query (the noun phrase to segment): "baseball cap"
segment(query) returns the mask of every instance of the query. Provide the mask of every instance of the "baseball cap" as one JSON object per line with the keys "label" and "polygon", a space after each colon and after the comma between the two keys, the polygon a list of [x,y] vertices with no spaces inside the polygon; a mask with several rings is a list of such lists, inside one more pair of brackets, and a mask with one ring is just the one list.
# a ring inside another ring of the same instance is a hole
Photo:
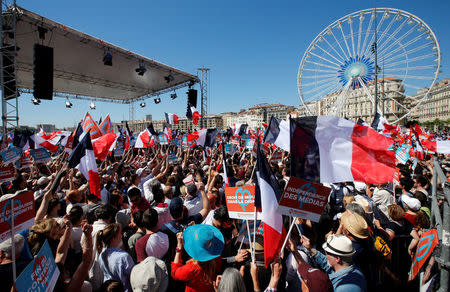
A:
{"label": "baseball cap", "polygon": [[401,201],[410,209],[415,212],[419,211],[421,207],[421,204],[419,200],[415,198],[411,197],[407,195],[401,195]]}

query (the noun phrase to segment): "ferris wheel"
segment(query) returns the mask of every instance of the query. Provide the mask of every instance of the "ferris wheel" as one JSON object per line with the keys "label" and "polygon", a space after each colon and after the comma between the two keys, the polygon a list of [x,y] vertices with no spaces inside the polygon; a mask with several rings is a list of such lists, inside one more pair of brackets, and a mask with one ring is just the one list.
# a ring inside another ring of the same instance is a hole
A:
{"label": "ferris wheel", "polygon": [[[439,44],[434,33],[426,23],[415,15],[402,10],[391,8],[372,8],[354,12],[339,19],[323,29],[311,43],[303,55],[299,68],[297,82],[299,97],[308,115],[323,114],[358,118],[373,116],[373,107],[375,99],[375,69],[378,74],[378,111],[395,123],[417,110],[426,99],[440,72],[441,57]],[[375,68],[375,53],[377,53],[377,68]]]}

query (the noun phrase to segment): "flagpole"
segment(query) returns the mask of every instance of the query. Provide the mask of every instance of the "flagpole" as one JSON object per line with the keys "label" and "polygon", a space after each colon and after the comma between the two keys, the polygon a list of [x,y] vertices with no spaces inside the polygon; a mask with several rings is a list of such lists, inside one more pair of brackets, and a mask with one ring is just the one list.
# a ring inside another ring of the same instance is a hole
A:
{"label": "flagpole", "polygon": [[288,232],[285,239],[283,244],[280,250],[280,256],[281,254],[284,249],[289,238],[289,237],[294,225],[295,225],[296,218],[294,216],[294,219],[291,224]]}
{"label": "flagpole", "polygon": [[16,256],[15,245],[14,218],[14,196],[11,200],[10,198],[11,212],[10,216],[11,222],[11,234],[12,262],[13,280],[14,285],[16,281]]}
{"label": "flagpole", "polygon": [[[254,216],[254,228],[253,245],[254,252],[255,254],[255,249],[256,233],[256,228],[257,216],[257,212],[256,207],[255,205]],[[253,256],[252,262],[255,263],[255,256]]]}
{"label": "flagpole", "polygon": [[255,261],[254,249],[251,244],[251,237],[249,223],[247,219],[246,221],[247,229],[249,244],[251,251],[252,262],[254,263]]}

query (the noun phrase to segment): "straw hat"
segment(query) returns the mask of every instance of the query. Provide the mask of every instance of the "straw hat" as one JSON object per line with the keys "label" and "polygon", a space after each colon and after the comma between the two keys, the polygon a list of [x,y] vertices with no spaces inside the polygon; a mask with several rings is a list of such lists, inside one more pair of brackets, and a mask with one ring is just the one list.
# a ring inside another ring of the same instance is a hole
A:
{"label": "straw hat", "polygon": [[367,223],[364,218],[357,214],[349,212],[345,212],[342,216],[341,218],[341,222],[343,225],[352,235],[362,239],[364,239],[368,237],[368,227]]}
{"label": "straw hat", "polygon": [[362,207],[363,207],[364,211],[369,214],[373,213],[370,205],[368,200],[363,197],[359,198],[354,202],[356,203]]}

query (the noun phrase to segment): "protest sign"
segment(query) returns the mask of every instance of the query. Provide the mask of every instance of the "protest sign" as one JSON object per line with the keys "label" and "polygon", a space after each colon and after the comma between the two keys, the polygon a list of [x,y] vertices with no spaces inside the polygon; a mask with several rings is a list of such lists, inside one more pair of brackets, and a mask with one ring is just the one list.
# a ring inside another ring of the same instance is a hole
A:
{"label": "protest sign", "polygon": [[419,271],[423,265],[431,255],[434,249],[439,242],[438,239],[438,234],[436,229],[431,229],[421,234],[419,242],[417,245],[416,252],[410,269],[408,281],[412,281],[417,275]]}
{"label": "protest sign", "polygon": [[396,167],[395,170],[394,174],[393,183],[395,185],[399,185],[400,173],[400,169]]}
{"label": "protest sign", "polygon": [[15,161],[14,165],[16,169],[18,169],[31,168],[33,166],[33,162],[27,157],[28,156],[22,155],[19,160]]}
{"label": "protest sign", "polygon": [[192,175],[190,175],[184,179],[183,180],[184,185],[194,184],[195,183],[194,179]]}
{"label": "protest sign", "polygon": [[280,200],[278,208],[278,212],[285,215],[306,219],[316,222],[318,222],[328,200],[328,196],[330,195],[331,189],[320,184],[306,181],[295,177],[291,177]]}
{"label": "protest sign", "polygon": [[14,167],[13,167],[10,165],[5,167],[0,167],[0,183],[6,182],[7,181],[11,181],[13,180],[15,176],[15,172]]}
{"label": "protest sign", "polygon": [[182,142],[181,142],[183,147],[185,147],[185,148],[189,146],[188,139],[187,141],[187,136],[185,135],[183,136],[182,137]]}
{"label": "protest sign", "polygon": [[241,219],[253,220],[255,208],[254,204],[255,200],[255,186],[247,186],[243,187],[226,187],[225,190],[226,203],[229,215],[230,218]]}
{"label": "protest sign", "polygon": [[16,286],[18,291],[52,291],[58,279],[60,272],[56,264],[49,245],[47,239],[39,252],[35,258],[27,266],[16,280]]}
{"label": "protest sign", "polygon": [[176,154],[174,153],[169,153],[168,156],[168,161],[170,164],[176,162],[178,158]]}
{"label": "protest sign", "polygon": [[168,144],[167,135],[163,134],[160,134],[158,137],[160,145],[166,145]]}
{"label": "protest sign", "polygon": [[118,139],[116,143],[116,148],[114,150],[114,156],[117,157],[123,156],[123,155],[125,151],[124,139]]}
{"label": "protest sign", "polygon": [[272,156],[270,160],[271,163],[273,163],[277,164],[281,162],[282,160],[282,153],[279,151],[275,151],[272,155]]}
{"label": "protest sign", "polygon": [[1,156],[4,163],[5,164],[13,163],[17,160],[20,159],[21,153],[22,155],[22,151],[21,149],[14,146],[10,146],[5,150],[1,152],[0,153]]}
{"label": "protest sign", "polygon": [[225,144],[225,152],[228,154],[233,155],[237,150],[237,145],[233,144]]}
{"label": "protest sign", "polygon": [[397,148],[396,153],[396,160],[401,164],[405,164],[408,160],[410,158],[410,154],[409,153],[411,149],[411,145],[407,144],[402,144],[401,146]]}
{"label": "protest sign", "polygon": [[[14,233],[16,234],[27,228],[31,227],[34,223],[34,218],[35,214],[34,209],[34,199],[33,192],[26,192],[16,195],[6,196],[2,197],[2,201],[0,203],[0,242],[1,242],[11,237],[11,228],[13,222],[14,224]],[[11,203],[13,206],[14,211],[12,219],[11,217]]]}
{"label": "protest sign", "polygon": [[253,139],[246,139],[246,143],[245,147],[250,150],[253,149],[255,142],[255,140]]}
{"label": "protest sign", "polygon": [[51,159],[50,153],[45,149],[44,148],[41,148],[37,149],[30,149],[29,152],[30,154],[33,158],[36,163],[44,163],[50,161]]}

